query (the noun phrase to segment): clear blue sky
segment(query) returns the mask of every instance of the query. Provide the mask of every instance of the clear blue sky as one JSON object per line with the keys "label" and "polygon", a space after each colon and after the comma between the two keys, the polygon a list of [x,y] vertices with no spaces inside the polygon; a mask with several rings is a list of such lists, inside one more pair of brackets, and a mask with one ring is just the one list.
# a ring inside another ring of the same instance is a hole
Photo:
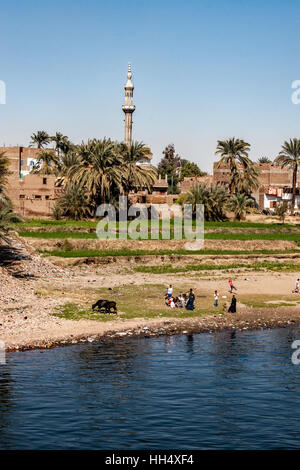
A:
{"label": "clear blue sky", "polygon": [[180,155],[196,162],[205,170],[211,170],[217,140],[233,136],[245,139],[252,144],[251,158],[256,159],[263,155],[274,157],[280,149],[282,142],[290,137],[300,137],[300,106],[291,103],[291,82],[300,78],[300,4],[298,0],[226,0],[151,0],[116,0],[106,1],[98,0],[24,1],[11,0],[1,5],[0,49],[1,53],[0,80],[5,80],[7,88],[7,105],[0,105],[0,145],[27,145],[33,132],[44,129],[50,133],[61,131],[77,143],[90,137],[123,139],[123,114],[121,110],[128,61],[132,62],[136,108],[134,115],[133,137],[151,146],[156,164],[165,146],[172,142]]}

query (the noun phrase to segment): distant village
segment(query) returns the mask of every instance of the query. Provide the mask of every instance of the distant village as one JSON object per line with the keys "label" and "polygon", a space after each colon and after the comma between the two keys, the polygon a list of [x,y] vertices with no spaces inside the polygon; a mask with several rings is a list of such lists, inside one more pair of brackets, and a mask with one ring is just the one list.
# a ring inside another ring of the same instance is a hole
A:
{"label": "distant village", "polygon": [[[9,169],[11,173],[8,178],[7,193],[13,204],[14,209],[22,215],[27,216],[51,216],[51,210],[56,201],[61,196],[56,174],[34,174],[33,169],[39,158],[40,149],[29,147],[0,147],[0,152],[4,152],[10,163]],[[150,192],[148,189],[131,191],[130,198],[133,203],[160,204],[173,204],[181,194],[187,193],[194,185],[203,183],[209,187],[213,184],[228,185],[230,178],[230,169],[224,165],[218,166],[216,161],[213,165],[213,174],[209,175],[185,177],[178,184],[179,194],[168,194],[169,185],[167,177],[158,176]],[[279,202],[291,200],[293,171],[288,168],[283,168],[279,165],[274,163],[255,163],[259,171],[259,188],[252,194],[256,201],[258,209],[262,211],[268,209],[272,211]],[[149,153],[148,162],[143,161],[139,164],[146,166],[151,164],[152,155]],[[300,187],[297,183],[296,203],[300,202]],[[300,170],[297,177],[300,182]],[[55,149],[49,151],[55,152]]]}
{"label": "distant village", "polygon": [[[164,150],[165,158],[170,158],[177,163],[172,170],[172,176],[167,167],[160,165],[155,169],[152,164],[152,156],[151,149],[137,145],[135,150],[139,156],[135,162],[136,167],[141,173],[147,183],[143,185],[143,179],[136,178],[128,188],[128,197],[132,203],[141,203],[154,205],[167,204],[171,205],[197,185],[204,185],[207,189],[216,186],[221,186],[229,189],[232,195],[233,185],[238,185],[234,178],[239,178],[241,173],[248,182],[253,178],[253,184],[247,184],[247,189],[242,191],[252,198],[255,206],[260,211],[274,211],[278,205],[284,202],[290,204],[293,197],[295,202],[293,210],[300,206],[300,170],[289,164],[284,164],[280,161],[272,161],[267,158],[262,158],[256,163],[251,162],[247,155],[250,145],[238,139],[230,139],[226,141],[219,141],[216,154],[220,155],[220,160],[213,163],[213,169],[212,174],[206,174],[199,169],[196,164],[183,160],[189,167],[189,171],[184,172],[180,158],[175,154],[175,150],[172,144]],[[67,155],[72,150],[70,142],[60,133],[56,133],[56,148],[49,148],[48,144],[52,141],[46,132],[40,130],[37,134],[33,134],[30,146],[7,146],[0,147],[0,151],[9,161],[9,175],[7,179],[6,193],[12,203],[14,210],[23,216],[34,217],[46,217],[51,216],[56,203],[61,196],[63,189],[63,178],[51,169],[55,160]],[[125,103],[122,107],[125,117],[125,129],[123,145],[130,149],[132,145],[132,116],[135,109],[133,102],[133,86],[131,68],[129,64],[125,88]],[[131,149],[126,159],[132,162]],[[146,171],[152,172],[150,178],[145,178]],[[50,161],[41,165],[41,159],[48,160]],[[175,184],[173,178],[177,179]]]}

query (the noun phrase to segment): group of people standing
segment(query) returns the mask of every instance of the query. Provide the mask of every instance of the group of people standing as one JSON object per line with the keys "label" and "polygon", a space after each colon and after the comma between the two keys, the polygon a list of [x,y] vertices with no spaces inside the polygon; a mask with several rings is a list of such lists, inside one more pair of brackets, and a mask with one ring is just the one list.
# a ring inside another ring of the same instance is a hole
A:
{"label": "group of people standing", "polygon": [[[188,310],[194,310],[195,295],[192,288],[188,293],[182,293],[178,296],[174,297],[173,294],[173,286],[170,284],[168,288],[168,291],[165,295],[165,301],[166,305],[172,308],[185,308]],[[237,300],[235,294],[233,294],[230,305],[228,309],[228,313],[236,313],[236,306]],[[217,290],[215,290],[214,295],[214,306],[218,308],[219,299],[219,295]],[[238,289],[234,285],[231,277],[228,282],[229,282],[230,293]]]}
{"label": "group of people standing", "polygon": [[179,296],[173,296],[173,289],[172,285],[169,285],[167,294],[165,296],[165,301],[166,305],[172,308],[185,308],[188,310],[194,310],[194,306],[195,296],[193,289],[190,289],[189,293],[182,293],[181,292]]}

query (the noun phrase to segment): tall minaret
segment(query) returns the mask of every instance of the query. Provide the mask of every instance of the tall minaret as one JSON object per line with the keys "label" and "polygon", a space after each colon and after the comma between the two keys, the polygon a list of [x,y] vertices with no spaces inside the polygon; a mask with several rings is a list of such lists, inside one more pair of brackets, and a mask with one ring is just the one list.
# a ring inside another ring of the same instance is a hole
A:
{"label": "tall minaret", "polygon": [[128,66],[127,81],[124,87],[125,89],[125,104],[121,107],[125,114],[125,134],[124,141],[126,145],[130,146],[132,142],[132,114],[135,110],[135,106],[133,104],[133,94],[134,86],[131,80],[132,76],[131,70],[131,66],[129,63]]}

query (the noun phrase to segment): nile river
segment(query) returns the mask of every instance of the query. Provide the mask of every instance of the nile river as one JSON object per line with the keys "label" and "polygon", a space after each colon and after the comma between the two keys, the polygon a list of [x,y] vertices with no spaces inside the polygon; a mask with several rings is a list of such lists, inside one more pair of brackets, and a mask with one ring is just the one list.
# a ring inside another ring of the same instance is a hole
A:
{"label": "nile river", "polygon": [[154,338],[124,339],[117,342],[86,344],[48,350],[39,350],[7,354],[7,365],[0,365],[0,449],[285,449],[300,449],[300,367],[291,363],[291,344],[294,339],[300,339],[300,328],[260,331],[226,332],[188,336],[184,335]]}

